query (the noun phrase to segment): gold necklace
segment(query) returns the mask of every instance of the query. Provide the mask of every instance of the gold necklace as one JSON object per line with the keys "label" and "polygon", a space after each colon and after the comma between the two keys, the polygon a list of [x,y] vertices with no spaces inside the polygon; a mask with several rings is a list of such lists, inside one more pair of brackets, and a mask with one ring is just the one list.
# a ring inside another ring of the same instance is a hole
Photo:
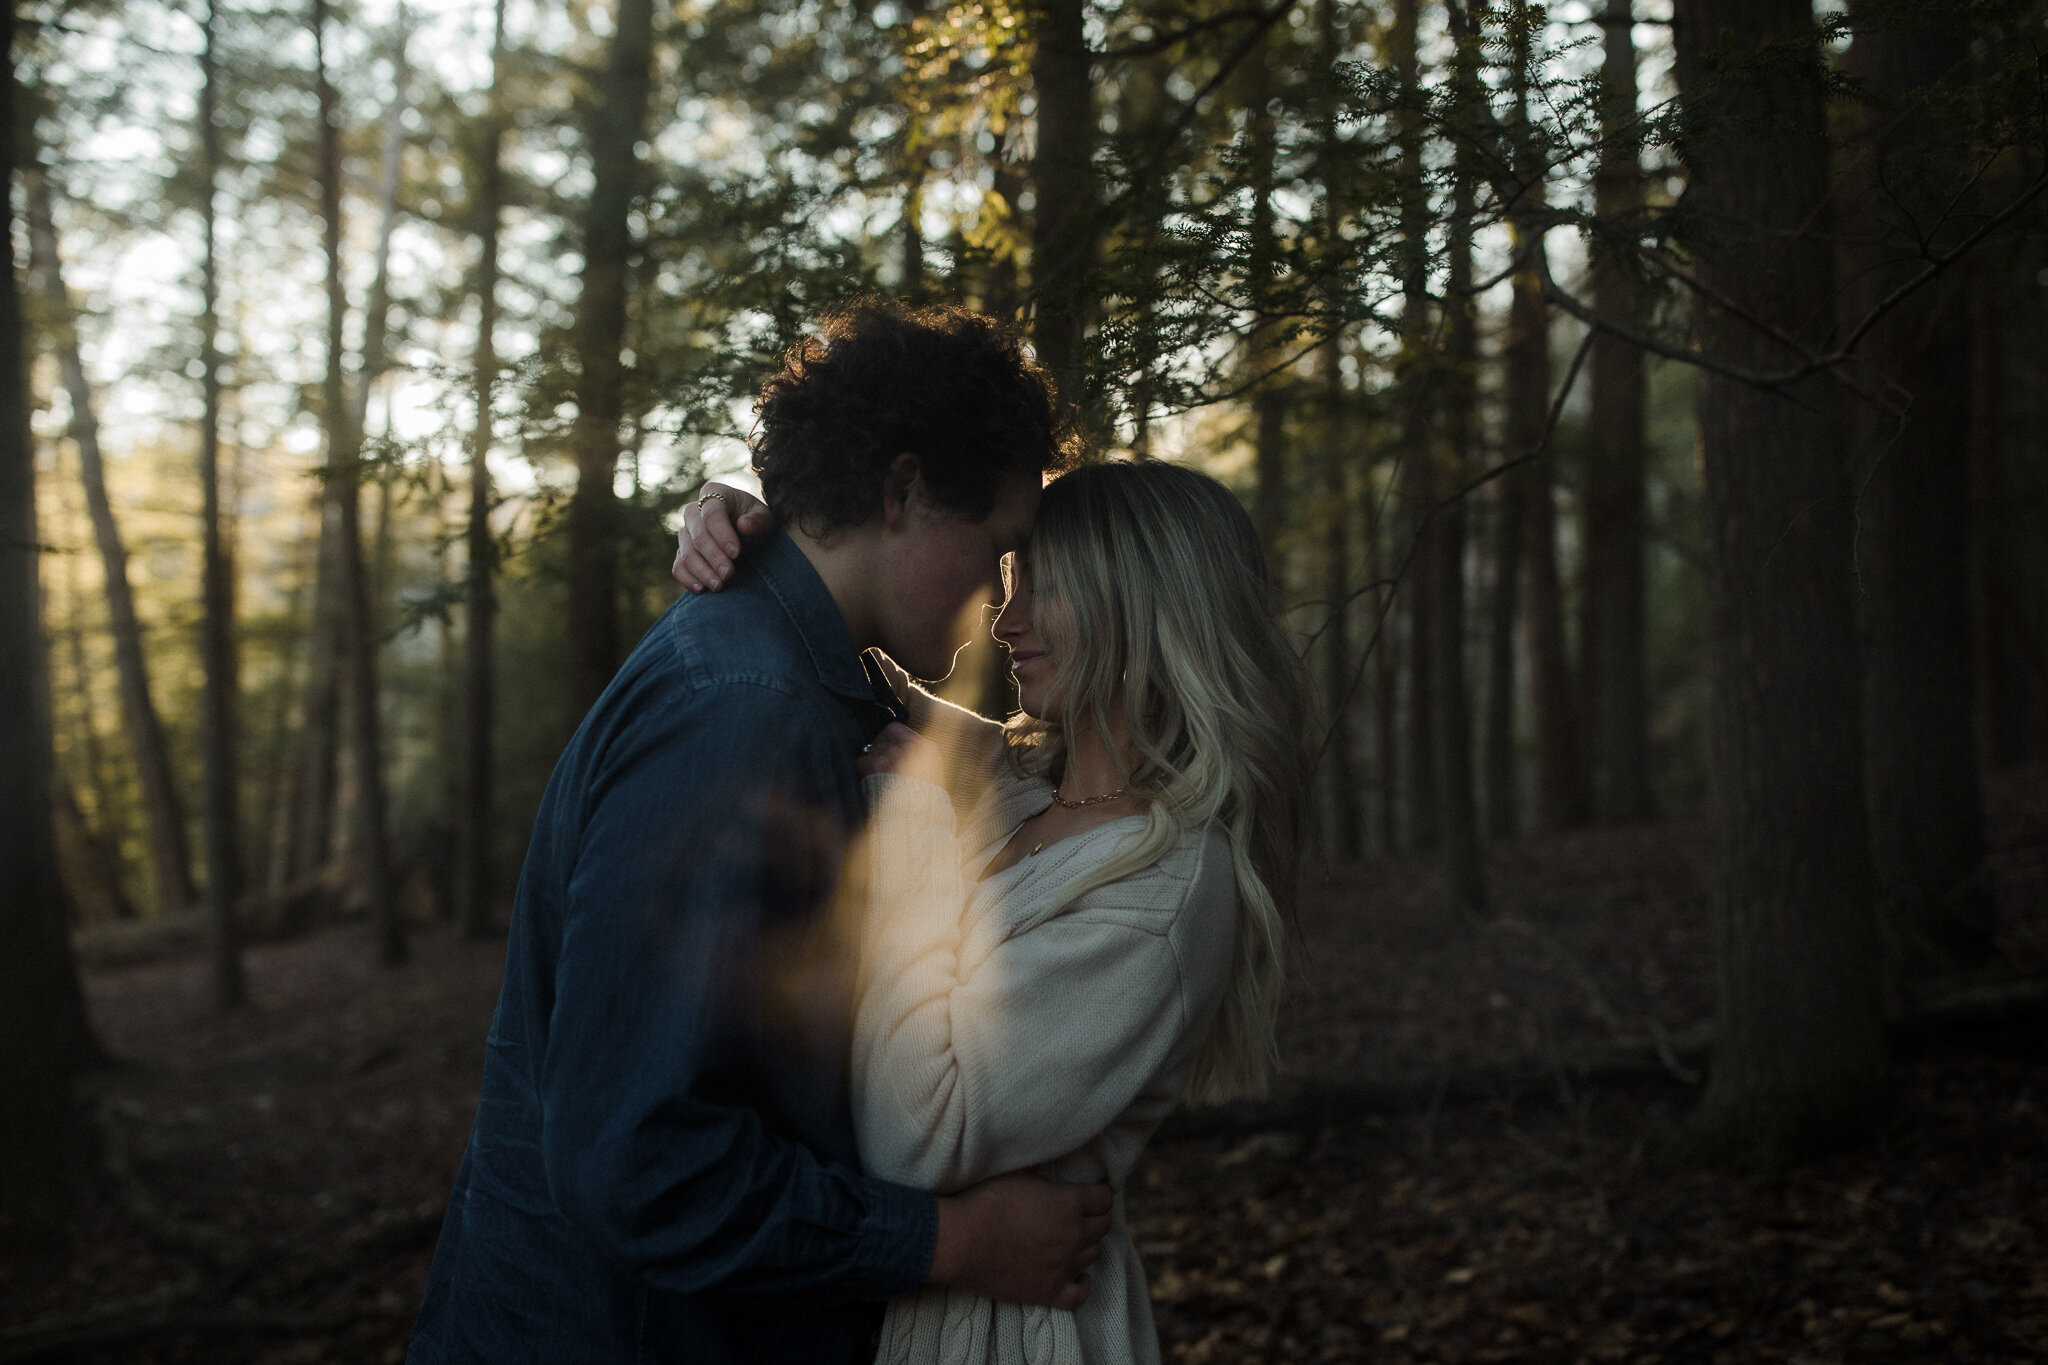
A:
{"label": "gold necklace", "polygon": [[1066,810],[1076,810],[1118,798],[1126,794],[1127,788],[1120,787],[1110,792],[1076,801],[1063,798],[1056,789],[1052,794],[1052,799],[1055,804]]}

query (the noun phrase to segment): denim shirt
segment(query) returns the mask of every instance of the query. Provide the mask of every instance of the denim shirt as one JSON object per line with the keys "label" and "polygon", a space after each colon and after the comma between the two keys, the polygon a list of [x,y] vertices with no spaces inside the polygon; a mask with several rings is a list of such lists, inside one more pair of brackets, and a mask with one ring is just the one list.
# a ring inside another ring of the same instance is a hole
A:
{"label": "denim shirt", "polygon": [[821,1365],[867,1359],[884,1300],[915,1288],[930,1265],[938,1215],[931,1195],[860,1175],[847,1097],[851,963],[832,935],[829,905],[840,861],[861,817],[856,755],[891,717],[820,578],[789,539],[752,548],[724,593],[682,597],[646,634],[570,741],[547,786],[515,898],[503,986],[489,1035],[478,1111],[443,1224],[408,1358],[412,1362],[798,1362]]}

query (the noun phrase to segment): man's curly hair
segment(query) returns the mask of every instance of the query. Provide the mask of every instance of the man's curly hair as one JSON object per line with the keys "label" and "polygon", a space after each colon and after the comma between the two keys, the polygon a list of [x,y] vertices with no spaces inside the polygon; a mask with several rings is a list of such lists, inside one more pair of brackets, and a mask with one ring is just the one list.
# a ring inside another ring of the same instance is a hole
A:
{"label": "man's curly hair", "polygon": [[1047,372],[1007,329],[991,319],[951,305],[914,306],[869,296],[837,306],[821,318],[816,331],[793,345],[759,392],[750,444],[753,467],[776,517],[818,539],[867,521],[880,506],[890,465],[905,451],[918,456],[925,491],[940,507],[976,521],[990,514],[1006,477],[1066,468],[1075,460],[1079,443],[1076,427]]}

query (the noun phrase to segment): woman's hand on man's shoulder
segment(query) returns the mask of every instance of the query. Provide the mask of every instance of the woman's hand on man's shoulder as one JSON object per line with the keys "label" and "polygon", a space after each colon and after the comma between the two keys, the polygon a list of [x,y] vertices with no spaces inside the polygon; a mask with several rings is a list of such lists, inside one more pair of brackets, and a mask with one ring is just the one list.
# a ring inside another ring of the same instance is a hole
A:
{"label": "woman's hand on man's shoulder", "polygon": [[744,490],[718,482],[707,483],[696,500],[684,509],[683,525],[678,529],[678,545],[671,576],[692,592],[718,591],[726,584],[744,543],[774,530],[776,521],[765,503]]}

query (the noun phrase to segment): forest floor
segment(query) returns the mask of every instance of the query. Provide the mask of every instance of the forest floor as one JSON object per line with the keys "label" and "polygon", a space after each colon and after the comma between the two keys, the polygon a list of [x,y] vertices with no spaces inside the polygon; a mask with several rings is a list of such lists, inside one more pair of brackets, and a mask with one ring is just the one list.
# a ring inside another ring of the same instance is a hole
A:
{"label": "forest floor", "polygon": [[[1400,1079],[1391,1101],[1316,1123],[1161,1138],[1128,1199],[1169,1362],[1314,1361],[2018,1362],[2048,1359],[2048,1020],[1936,1031],[1901,1049],[1896,1114],[1864,1146],[1771,1181],[1661,1171],[1654,1156],[1699,1092],[1680,1041],[1637,1072],[1590,1079],[1569,1060],[1628,1038],[1691,1038],[1712,1011],[1704,830],[1673,822],[1500,845],[1489,858],[1497,918],[1470,923],[1445,913],[1437,880],[1415,863],[1348,864],[1313,884],[1282,1042],[1293,1081]],[[223,1020],[207,1010],[202,962],[191,952],[86,972],[92,1015],[120,1065],[91,1079],[101,1144],[64,1243],[0,1266],[0,1362],[399,1362],[469,1120],[504,949],[421,927],[409,965],[379,971],[364,927],[344,924],[248,951],[251,1008]],[[2036,769],[1993,790],[1996,873],[2008,954],[2020,974],[2048,978],[2048,773]]]}

